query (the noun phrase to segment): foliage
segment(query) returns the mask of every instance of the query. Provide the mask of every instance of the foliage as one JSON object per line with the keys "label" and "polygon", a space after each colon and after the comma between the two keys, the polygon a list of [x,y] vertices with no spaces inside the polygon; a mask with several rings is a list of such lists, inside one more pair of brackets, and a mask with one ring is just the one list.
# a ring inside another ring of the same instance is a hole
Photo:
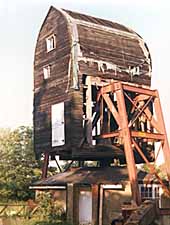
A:
{"label": "foliage", "polygon": [[58,202],[53,200],[52,194],[49,192],[44,192],[40,194],[39,195],[37,199],[39,205],[39,209],[40,219],[44,220],[44,219],[51,223],[58,221],[65,220],[65,211],[62,207]]}
{"label": "foliage", "polygon": [[51,222],[53,223],[43,220],[45,221],[31,220],[27,222],[26,221],[25,225],[74,225],[66,221],[55,222]]}
{"label": "foliage", "polygon": [[142,168],[141,169],[148,173],[149,173],[149,168],[147,164],[143,164]]}
{"label": "foliage", "polygon": [[29,185],[40,177],[40,171],[38,162],[35,159],[33,148],[33,140],[32,136],[33,133],[32,128],[23,126],[14,130],[4,129],[0,129],[0,188],[0,196],[1,200],[7,201],[12,200],[26,200],[31,197],[32,193],[29,189]]}
{"label": "foliage", "polygon": [[37,197],[37,201],[39,206],[39,209],[36,214],[36,217],[30,219],[25,225],[72,225],[72,224],[66,221],[66,218],[65,211],[60,204],[53,199],[52,194],[51,192],[47,192],[43,191],[42,193],[41,191]]}
{"label": "foliage", "polygon": [[62,222],[51,222],[53,223],[45,221],[40,221],[42,222],[37,222],[33,224],[36,225],[73,225],[68,222],[64,222],[66,221]]}
{"label": "foliage", "polygon": [[[164,180],[168,180],[167,173],[166,175],[166,170],[164,164],[160,166],[155,165],[154,167],[160,178]],[[148,173],[150,172],[149,166],[147,164],[143,164],[142,168],[141,169]]]}

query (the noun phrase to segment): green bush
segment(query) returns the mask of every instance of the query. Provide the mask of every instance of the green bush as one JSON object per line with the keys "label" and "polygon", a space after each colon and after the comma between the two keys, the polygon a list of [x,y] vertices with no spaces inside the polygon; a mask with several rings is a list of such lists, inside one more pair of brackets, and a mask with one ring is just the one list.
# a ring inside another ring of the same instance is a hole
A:
{"label": "green bush", "polygon": [[31,220],[25,223],[25,225],[74,225],[66,221],[61,221],[63,222],[59,221],[61,222],[51,222],[43,220],[44,221],[40,221],[36,219],[31,219]]}
{"label": "green bush", "polygon": [[40,194],[37,199],[39,206],[38,214],[40,219],[43,221],[44,220],[52,224],[52,223],[56,223],[56,221],[61,221],[66,219],[65,211],[61,205],[59,203],[54,201],[52,196],[50,192],[44,192]]}
{"label": "green bush", "polygon": [[45,221],[40,221],[42,222],[37,222],[32,225],[73,225],[67,222],[51,222],[53,223]]}
{"label": "green bush", "polygon": [[34,197],[34,193],[30,190],[29,191],[29,186],[35,181],[39,179],[41,174],[40,166],[39,163],[41,162],[35,160],[35,157],[33,147],[33,132],[32,128],[23,126],[14,130],[4,129],[0,129],[0,188],[0,196],[1,202],[18,201],[25,201],[29,199]]}

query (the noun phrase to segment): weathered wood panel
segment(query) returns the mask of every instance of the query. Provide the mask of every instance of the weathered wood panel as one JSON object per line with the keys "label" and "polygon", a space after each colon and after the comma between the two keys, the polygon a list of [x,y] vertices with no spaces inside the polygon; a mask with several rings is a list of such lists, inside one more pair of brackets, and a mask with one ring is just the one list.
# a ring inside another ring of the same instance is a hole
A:
{"label": "weathered wood panel", "polygon": [[[63,149],[62,155],[66,154],[72,157],[78,151],[82,151],[78,147],[84,136],[83,125],[84,104],[83,103],[85,97],[83,91],[83,74],[106,79],[119,80],[149,86],[151,81],[150,73],[151,69],[150,55],[146,45],[143,41],[136,33],[122,25],[105,20],[65,10],[62,12],[51,7],[40,30],[36,45],[34,63],[34,135],[35,151],[38,153],[46,151],[57,152]],[[65,146],[52,147],[52,138],[51,109],[52,105],[56,104],[64,101],[65,133]],[[46,44],[46,38],[53,34],[56,36],[56,48],[47,53]],[[73,68],[78,70],[78,83],[79,89],[75,90],[72,86],[74,77],[76,76],[73,72]],[[50,77],[44,81],[43,67],[50,65]],[[134,75],[132,70],[138,67],[139,71],[138,75]],[[77,52],[80,46],[80,53]],[[69,75],[69,66],[71,66]],[[70,152],[74,152],[72,156]]]}
{"label": "weathered wood panel", "polygon": [[[147,49],[145,49],[144,42],[142,43],[141,39],[136,38],[136,39],[129,36],[119,35],[113,32],[108,32],[105,30],[100,30],[92,26],[87,28],[85,25],[77,25],[78,28],[80,44],[83,57],[80,57],[80,72],[88,74],[94,76],[102,76],[106,78],[114,79],[136,83],[141,84],[150,85],[151,78],[149,72],[151,66],[150,64],[149,53],[147,53]],[[133,79],[132,75],[129,71],[133,68],[137,68],[137,66],[139,70],[138,79]],[[114,66],[114,71],[110,68]],[[145,55],[148,54],[148,57]],[[109,63],[109,66],[106,65]]]}
{"label": "weathered wood panel", "polygon": [[80,71],[84,74],[89,74],[91,76],[97,77],[101,77],[105,79],[111,79],[130,82],[131,83],[137,83],[141,85],[145,85],[149,86],[150,84],[150,79],[148,79],[148,76],[144,75],[143,74],[142,79],[138,76],[130,76],[126,73],[125,72],[121,72],[113,70],[109,70],[104,72],[96,70],[95,72],[93,66],[88,66],[88,64],[84,62],[80,61],[79,65]]}
{"label": "weathered wood panel", "polygon": [[88,15],[82,14],[76,12],[68,11],[70,10],[65,10],[69,15],[76,19],[82,20],[88,22],[94,23],[99,25],[108,26],[108,27],[124,31],[128,32],[132,32],[131,30],[126,27],[120,24],[114,22],[99,18],[93,17]]}
{"label": "weathered wood panel", "polygon": [[[69,122],[70,112],[69,97],[66,93],[68,82],[68,66],[70,58],[70,52],[71,48],[70,39],[68,31],[66,19],[62,15],[61,13],[53,8],[51,8],[43,24],[38,37],[35,53],[34,66],[34,91],[35,89],[34,98],[34,138],[35,150],[36,152],[49,151],[51,150],[51,142],[52,138],[51,129],[51,105],[61,102],[65,102],[65,107],[66,127]],[[46,38],[54,33],[56,40],[56,48],[49,52],[47,52],[46,45]],[[43,72],[43,67],[50,64],[50,78],[44,81]],[[70,138],[69,137],[69,129],[66,129],[66,139]]]}

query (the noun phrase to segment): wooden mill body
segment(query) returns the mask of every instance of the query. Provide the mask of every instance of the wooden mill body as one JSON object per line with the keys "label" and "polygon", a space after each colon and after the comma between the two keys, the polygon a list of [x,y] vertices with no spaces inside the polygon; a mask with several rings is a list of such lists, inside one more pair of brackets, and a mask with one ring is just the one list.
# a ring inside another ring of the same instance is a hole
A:
{"label": "wooden mill body", "polygon": [[[114,145],[108,141],[96,141],[92,140],[92,119],[95,115],[95,107],[98,89],[115,81],[120,81],[124,83],[129,83],[135,86],[142,87],[150,87],[151,81],[151,60],[149,51],[145,42],[136,32],[120,24],[105,20],[66,10],[61,10],[51,7],[43,23],[38,36],[35,52],[34,65],[34,139],[35,151],[38,157],[41,153],[48,152],[51,156],[58,155],[63,159],[76,159],[80,160],[87,159],[99,159],[105,157],[110,157],[110,152],[101,153],[100,149],[104,146],[108,149]],[[55,126],[52,121],[52,107],[61,103],[64,111],[63,121],[59,124],[64,130],[64,134],[59,134],[61,140],[55,140],[55,131],[52,131]],[[110,119],[111,129],[115,128],[115,122],[111,116]],[[100,134],[109,131],[104,126]],[[101,128],[96,127],[96,136],[98,133]],[[104,119],[106,114],[108,110],[103,110]],[[48,49],[51,40],[51,49]],[[85,156],[81,151],[86,152]],[[97,150],[101,154],[96,154]],[[109,117],[107,114],[107,122]]]}

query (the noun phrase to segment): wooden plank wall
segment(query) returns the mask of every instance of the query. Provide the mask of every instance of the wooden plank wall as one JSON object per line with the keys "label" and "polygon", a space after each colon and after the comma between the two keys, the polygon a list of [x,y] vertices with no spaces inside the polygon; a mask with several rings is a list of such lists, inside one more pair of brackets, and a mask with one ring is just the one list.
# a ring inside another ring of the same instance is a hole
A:
{"label": "wooden plank wall", "polygon": [[[70,58],[70,54],[71,46],[67,27],[67,23],[65,19],[59,11],[57,11],[53,8],[51,8],[41,28],[37,42],[35,53],[34,66],[34,139],[35,149],[37,153],[42,151],[46,151],[51,149],[51,105],[64,101],[65,105],[66,123],[70,123],[70,96],[66,91],[68,84],[68,66]],[[56,38],[56,48],[48,53],[46,47],[46,38],[50,36],[51,34],[55,34]],[[50,79],[44,80],[43,75],[43,67],[50,64],[51,68],[51,74]],[[69,136],[69,129],[67,129],[66,138],[70,137]]]}
{"label": "wooden plank wall", "polygon": [[[150,69],[150,65],[146,61],[143,50],[142,50],[138,40],[109,32],[102,29],[98,29],[92,26],[87,26],[80,24],[77,25],[79,37],[79,42],[82,54],[82,58],[79,62],[79,90],[71,89],[72,67],[70,78],[68,76],[68,70],[72,48],[71,37],[69,36],[68,23],[66,19],[61,12],[52,7],[51,7],[47,16],[40,30],[35,50],[34,69],[34,141],[36,154],[45,151],[54,151],[65,149],[70,150],[75,148],[76,151],[83,137],[83,87],[82,78],[83,74],[101,77],[105,79],[115,79],[139,84],[150,85],[151,79],[148,75]],[[51,119],[51,105],[65,101],[65,132],[66,142],[65,146],[54,148],[51,145],[52,138]],[[84,20],[87,22],[93,22],[97,24],[119,29],[126,32],[131,33],[131,31],[121,25],[104,20],[73,13],[69,14],[78,19]],[[107,62],[121,68],[126,69],[137,66],[140,66],[140,76],[132,76],[126,72],[107,67]],[[55,33],[56,39],[56,48],[49,52],[47,52],[46,45],[46,38]],[[44,80],[43,75],[43,67],[49,65],[51,68],[51,75],[49,79]],[[86,58],[93,58],[95,62],[83,60]],[[101,65],[99,65],[98,61],[106,62]]]}
{"label": "wooden plank wall", "polygon": [[[138,40],[133,38],[123,36],[108,32],[104,30],[100,30],[93,27],[87,27],[83,25],[78,25],[78,30],[80,42],[81,49],[83,56],[83,58],[87,58],[94,59],[94,62],[90,61],[85,62],[85,60],[80,58],[80,62],[79,64],[81,72],[89,75],[96,76],[101,76],[105,78],[127,81],[133,83],[144,84],[149,86],[152,78],[148,76],[149,69],[150,65],[146,61],[142,48],[141,48]],[[122,71],[120,73],[119,69],[115,69],[107,68],[107,65],[103,63],[103,67],[104,71],[99,70],[99,64],[97,64],[97,61],[101,61],[111,63],[117,66],[117,68],[122,68]],[[141,75],[133,77],[124,71],[131,67],[131,68],[139,66]]]}

